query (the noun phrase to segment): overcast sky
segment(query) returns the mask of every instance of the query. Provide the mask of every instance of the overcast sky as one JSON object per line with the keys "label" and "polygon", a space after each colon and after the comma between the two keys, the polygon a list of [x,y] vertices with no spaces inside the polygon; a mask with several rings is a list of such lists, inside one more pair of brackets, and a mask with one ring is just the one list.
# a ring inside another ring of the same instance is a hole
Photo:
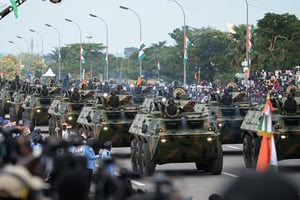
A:
{"label": "overcast sky", "polygon": [[[41,39],[37,33],[30,32],[29,29],[34,29],[42,35],[45,54],[52,52],[58,45],[58,35],[54,29],[44,25],[47,23],[55,27],[59,30],[61,38],[61,46],[72,43],[80,43],[80,32],[75,24],[65,21],[65,17],[71,19],[79,25],[82,33],[82,42],[106,43],[106,33],[104,23],[99,19],[90,17],[88,13],[92,13],[102,18],[108,24],[108,39],[109,53],[123,53],[125,47],[138,47],[139,39],[139,24],[137,16],[129,10],[125,10],[118,8],[121,5],[128,7],[135,11],[139,16],[141,20],[142,30],[142,39],[148,48],[151,44],[161,41],[167,41],[167,45],[172,45],[173,43],[168,34],[178,27],[182,27],[184,22],[183,18],[183,14],[179,6],[173,0],[64,0],[59,4],[52,4],[48,0],[44,1],[40,0],[28,0],[18,8],[19,17],[17,20],[12,12],[0,21],[0,52],[13,53],[19,53],[16,46],[8,42],[10,40],[18,44],[22,52],[27,52],[27,46],[25,41],[15,37],[19,35],[29,42],[33,39],[33,53],[41,52],[42,48],[42,43]],[[186,25],[197,28],[206,27],[210,27],[218,29],[222,31],[226,31],[226,23],[236,24],[234,25],[246,24],[246,5],[245,0],[177,0],[184,9],[186,17]],[[249,24],[256,24],[259,19],[263,18],[265,13],[272,12],[280,14],[285,13],[295,14],[300,19],[300,0],[248,0],[249,7]],[[0,3],[0,10],[3,10],[4,5]],[[93,37],[87,40],[87,36]]]}

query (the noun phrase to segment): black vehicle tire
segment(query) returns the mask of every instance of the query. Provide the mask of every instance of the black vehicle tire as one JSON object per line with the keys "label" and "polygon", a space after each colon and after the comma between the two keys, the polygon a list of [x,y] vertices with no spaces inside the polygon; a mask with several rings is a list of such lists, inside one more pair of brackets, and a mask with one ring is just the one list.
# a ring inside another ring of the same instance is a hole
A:
{"label": "black vehicle tire", "polygon": [[243,139],[243,155],[244,161],[246,168],[253,168],[254,165],[252,161],[251,150],[251,145],[252,147],[251,141],[251,137],[249,135],[245,135],[245,137]]}
{"label": "black vehicle tire", "polygon": [[205,172],[209,172],[209,164],[206,164],[202,162],[195,162],[195,167],[196,165],[197,170],[203,170]]}
{"label": "black vehicle tire", "polygon": [[255,137],[251,139],[251,157],[253,165],[253,168],[256,168],[257,161],[260,147],[260,139],[257,137]]}
{"label": "black vehicle tire", "polygon": [[16,121],[16,118],[15,109],[12,105],[9,110],[10,120],[11,122]]}
{"label": "black vehicle tire", "polygon": [[54,132],[54,130],[52,122],[52,118],[50,118],[48,119],[49,123],[49,135],[52,136]]}
{"label": "black vehicle tire", "polygon": [[148,176],[152,175],[155,171],[155,167],[156,165],[155,163],[151,158],[149,147],[148,143],[144,143],[143,146],[143,169],[144,175]]}
{"label": "black vehicle tire", "polygon": [[223,153],[222,146],[220,142],[221,141],[218,141],[217,154],[217,158],[211,161],[210,164],[209,170],[213,175],[217,175],[221,174],[223,167]]}
{"label": "black vehicle tire", "polygon": [[138,167],[137,172],[138,170],[138,173],[142,174],[144,173],[143,168],[143,142],[139,141],[137,141],[137,153],[136,157],[138,166],[136,167]]}
{"label": "black vehicle tire", "polygon": [[131,140],[130,144],[130,148],[131,162],[133,172],[137,172],[138,168],[137,155],[138,148],[137,150],[137,141],[135,138]]}

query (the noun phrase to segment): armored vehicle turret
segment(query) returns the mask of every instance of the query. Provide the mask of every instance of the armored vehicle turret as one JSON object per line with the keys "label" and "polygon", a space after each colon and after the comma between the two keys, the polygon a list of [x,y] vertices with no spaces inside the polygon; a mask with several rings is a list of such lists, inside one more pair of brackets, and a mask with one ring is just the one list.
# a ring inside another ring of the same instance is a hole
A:
{"label": "armored vehicle turret", "polygon": [[54,99],[48,110],[49,120],[49,135],[56,135],[60,137],[62,136],[63,124],[66,124],[66,126],[71,126],[70,131],[73,133],[78,134],[79,126],[77,123],[77,119],[82,109],[86,105],[91,105],[94,100],[93,96],[96,90],[80,90],[77,88],[73,88],[65,94],[62,98],[58,98]]}
{"label": "armored vehicle turret", "polygon": [[196,100],[186,100],[182,94],[180,101],[171,99],[167,102],[165,98],[159,99],[150,99],[146,98],[142,107],[141,113],[137,114],[129,130],[132,135],[130,140],[131,144],[131,157],[132,169],[146,175],[151,175],[155,170],[156,164],[195,162],[197,170],[202,170],[216,174],[221,174],[223,163],[223,157],[221,144],[219,138],[219,131],[213,118],[208,115],[208,110],[204,104],[196,104]]}
{"label": "armored vehicle turret", "polygon": [[[293,94],[296,101],[296,106],[293,112],[289,111],[285,106],[287,97],[272,99],[271,100],[274,109],[272,113],[272,128],[277,154],[277,160],[292,159],[300,159],[300,146],[299,148],[300,138],[299,134],[300,130],[300,95],[297,88],[297,91]],[[261,135],[258,134],[258,127],[263,115],[261,109],[255,109],[248,111],[241,125],[242,136],[243,140],[243,155],[246,168],[247,167],[255,167],[257,161],[261,140]]]}
{"label": "armored vehicle turret", "polygon": [[47,87],[46,85],[40,86],[42,85],[36,85],[35,90],[31,95],[26,96],[26,97],[21,107],[25,110],[24,111],[22,115],[22,120],[24,125],[29,127],[31,131],[33,130],[35,126],[47,126],[48,124],[48,110],[55,96],[60,93],[60,87]]}
{"label": "armored vehicle turret", "polygon": [[103,95],[98,97],[97,102],[92,106],[87,106],[83,108],[78,118],[77,123],[79,124],[81,133],[83,130],[88,136],[92,136],[103,146],[104,142],[110,140],[115,147],[130,147],[130,140],[129,142],[130,135],[128,131],[131,124],[135,116],[138,111],[138,106],[132,103],[132,95],[126,94],[116,94],[114,90],[109,97],[107,93],[103,93]]}

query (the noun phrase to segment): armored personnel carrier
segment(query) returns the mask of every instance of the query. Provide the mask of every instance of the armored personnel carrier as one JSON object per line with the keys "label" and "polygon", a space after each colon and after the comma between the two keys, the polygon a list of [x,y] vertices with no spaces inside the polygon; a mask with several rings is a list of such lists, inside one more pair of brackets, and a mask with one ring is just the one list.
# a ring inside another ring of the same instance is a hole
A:
{"label": "armored personnel carrier", "polygon": [[130,147],[130,135],[128,131],[131,124],[135,116],[138,111],[138,105],[132,104],[132,95],[126,94],[127,93],[116,94],[113,90],[109,97],[107,93],[103,93],[97,100],[93,106],[87,106],[83,108],[78,118],[77,122],[80,127],[80,132],[85,132],[88,136],[92,136],[99,142],[100,146],[103,146],[104,142],[110,140],[112,141],[114,147]]}
{"label": "armored personnel carrier", "polygon": [[[195,162],[197,170],[202,170],[216,174],[220,174],[223,166],[223,156],[221,144],[219,138],[219,131],[213,118],[208,115],[208,110],[204,104],[196,104],[196,100],[186,100],[182,94],[181,100],[175,100],[170,99],[168,103],[164,97],[160,100],[146,98],[144,102],[141,113],[137,114],[129,130],[132,135],[130,140],[131,146],[131,161],[133,170],[146,175],[151,175],[155,170],[156,164]],[[176,106],[174,110],[174,105]]]}
{"label": "armored personnel carrier", "polygon": [[63,129],[63,123],[71,127],[69,131],[73,133],[78,134],[79,126],[77,123],[77,119],[82,109],[86,105],[92,105],[94,100],[93,96],[96,90],[80,90],[77,88],[73,88],[69,91],[62,97],[55,98],[51,104],[47,112],[47,117],[49,114],[49,135],[55,135],[61,137]]}
{"label": "armored personnel carrier", "polygon": [[21,107],[25,110],[22,114],[22,120],[24,125],[30,127],[28,128],[32,131],[33,130],[35,126],[47,126],[48,124],[48,110],[55,96],[60,93],[60,87],[48,87],[45,85],[41,85],[37,84],[37,81],[32,81],[37,85],[35,85],[33,93],[27,96],[26,97]]}
{"label": "armored personnel carrier", "polygon": [[[207,104],[210,114],[210,115],[214,116],[218,127],[220,131],[220,140],[222,144],[233,144],[242,143],[242,140],[240,127],[243,120],[249,108],[254,107],[258,104],[244,101],[244,97],[246,96],[245,91],[238,91],[234,89],[227,89],[227,87],[222,95],[216,95],[215,101],[211,101]],[[229,96],[229,99],[227,99],[223,96]]]}
{"label": "armored personnel carrier", "polygon": [[[299,134],[300,130],[300,94],[298,89],[296,86],[288,87],[287,89],[287,94],[289,93],[289,89],[296,88],[297,91],[294,93],[296,102],[297,102],[297,107],[294,112],[290,113],[285,109],[285,103],[286,97],[281,98],[271,99],[272,104],[274,109],[272,113],[272,128],[277,154],[277,160],[292,159],[300,159],[300,146],[299,148],[300,138]],[[261,119],[263,115],[261,109],[255,109],[248,111],[241,125],[242,136],[243,140],[243,154],[245,166],[248,168],[255,167],[257,160],[261,142],[261,138],[257,131]]]}

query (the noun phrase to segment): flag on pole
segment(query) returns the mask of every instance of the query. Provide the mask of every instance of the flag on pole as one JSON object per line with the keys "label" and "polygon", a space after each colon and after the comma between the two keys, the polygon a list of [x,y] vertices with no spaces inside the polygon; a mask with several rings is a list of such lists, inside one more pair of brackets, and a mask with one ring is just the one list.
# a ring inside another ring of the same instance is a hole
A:
{"label": "flag on pole", "polygon": [[245,75],[245,79],[249,78],[250,76],[250,67],[249,67]]}
{"label": "flag on pole", "polygon": [[82,46],[80,46],[80,61],[83,65],[85,62],[85,57],[84,59],[85,53],[85,52]]}
{"label": "flag on pole", "polygon": [[75,68],[74,75],[76,80],[77,73]]}
{"label": "flag on pole", "polygon": [[4,78],[5,76],[5,70],[2,70],[1,74],[1,78]]}
{"label": "flag on pole", "polygon": [[16,78],[17,74],[17,71],[15,71],[14,75]]}
{"label": "flag on pole", "polygon": [[185,34],[184,45],[184,64],[188,63],[187,62],[188,57],[188,53],[189,47],[191,43],[189,39],[188,39],[186,35]]}
{"label": "flag on pole", "polygon": [[262,140],[260,149],[257,162],[256,171],[260,172],[264,172],[268,170],[270,168],[276,171],[277,171],[277,157],[276,148],[273,135],[272,128],[272,117],[271,112],[272,114],[273,108],[272,104],[270,101],[270,97],[268,93],[266,102],[264,107],[262,111],[263,112],[263,116],[260,122],[258,129],[258,135],[262,136]]}
{"label": "flag on pole", "polygon": [[140,40],[139,49],[138,60],[141,61],[144,59],[145,55],[144,51],[145,45],[142,40]]}
{"label": "flag on pole", "polygon": [[85,69],[83,69],[82,82],[84,84],[86,84],[85,75]]}
{"label": "flag on pole", "polygon": [[247,36],[248,50],[247,48],[248,53],[254,52],[253,51],[253,47],[251,42],[252,36],[254,32],[254,29],[252,25],[251,28],[248,24],[247,31]]}
{"label": "flag on pole", "polygon": [[136,86],[139,87],[137,86],[141,85],[141,79],[139,75],[138,77]]}
{"label": "flag on pole", "polygon": [[160,61],[158,61],[157,66],[158,71],[160,71]]}
{"label": "flag on pole", "polygon": [[195,72],[194,77],[195,80],[197,81],[198,80],[197,73],[198,72]]}
{"label": "flag on pole", "polygon": [[89,77],[92,73],[91,68],[90,71],[88,73]]}
{"label": "flag on pole", "polygon": [[7,5],[11,5],[14,12],[15,18],[18,18],[18,10],[15,0],[0,0],[0,3],[3,3]]}

